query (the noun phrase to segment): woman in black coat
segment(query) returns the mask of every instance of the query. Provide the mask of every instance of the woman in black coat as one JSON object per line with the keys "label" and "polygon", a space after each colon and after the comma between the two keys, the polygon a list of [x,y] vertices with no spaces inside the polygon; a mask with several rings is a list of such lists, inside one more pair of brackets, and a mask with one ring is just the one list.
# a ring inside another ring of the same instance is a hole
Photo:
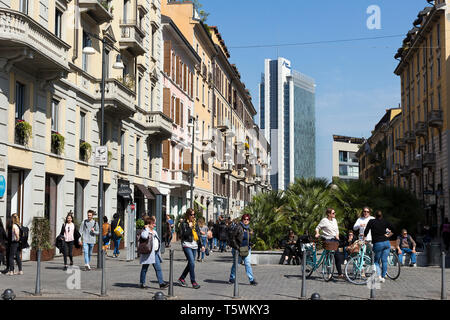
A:
{"label": "woman in black coat", "polygon": [[58,236],[56,245],[59,249],[59,250],[63,252],[64,260],[64,271],[67,270],[68,265],[67,264],[67,256],[70,260],[70,265],[73,265],[73,245],[77,248],[81,248],[80,241],[81,236],[77,228],[73,222],[73,216],[70,212],[66,217],[65,223],[62,226],[59,236]]}

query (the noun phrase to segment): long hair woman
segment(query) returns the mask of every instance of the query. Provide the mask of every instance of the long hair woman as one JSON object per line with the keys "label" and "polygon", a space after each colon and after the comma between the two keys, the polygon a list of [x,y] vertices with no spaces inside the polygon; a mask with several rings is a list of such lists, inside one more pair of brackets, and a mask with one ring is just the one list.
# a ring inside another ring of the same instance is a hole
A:
{"label": "long hair woman", "polygon": [[180,229],[180,234],[182,247],[185,255],[188,261],[188,263],[182,274],[178,279],[180,286],[187,287],[185,279],[189,272],[192,285],[194,289],[199,289],[200,287],[196,281],[195,274],[195,256],[199,247],[204,251],[200,238],[200,230],[197,222],[195,218],[195,213],[193,209],[189,208],[186,212],[184,221],[182,223]]}
{"label": "long hair woman", "polygon": [[[393,234],[392,230],[393,230],[391,223],[383,219],[383,215],[381,211],[377,210],[375,214],[375,219],[370,220],[367,225],[364,232],[365,239],[371,230],[374,255],[374,263],[376,267],[378,276],[380,281],[384,283],[387,271],[387,260],[390,250],[390,244],[389,239]],[[380,269],[380,267],[380,260],[382,265]]]}
{"label": "long hair woman", "polygon": [[[23,275],[21,256],[20,239],[20,226],[21,228],[20,219],[16,213],[11,216],[10,226],[9,224],[8,228],[8,232],[9,264],[9,270],[8,275]],[[14,259],[16,260],[18,267],[18,272],[14,272]]]}
{"label": "long hair woman", "polygon": [[64,237],[63,243],[64,271],[67,270],[68,266],[67,261],[67,257],[69,257],[71,267],[73,264],[73,246],[80,247],[79,242],[80,234],[76,227],[74,223],[73,215],[70,211],[66,217],[65,222],[62,226],[60,233],[60,237]]}

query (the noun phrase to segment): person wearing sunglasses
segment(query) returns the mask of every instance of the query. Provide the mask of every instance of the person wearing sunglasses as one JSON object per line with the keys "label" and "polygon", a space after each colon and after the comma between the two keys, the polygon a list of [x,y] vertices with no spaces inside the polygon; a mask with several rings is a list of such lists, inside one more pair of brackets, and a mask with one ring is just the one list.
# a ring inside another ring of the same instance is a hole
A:
{"label": "person wearing sunglasses", "polygon": [[241,222],[230,227],[235,228],[234,231],[230,232],[231,236],[229,240],[230,245],[232,249],[233,262],[230,274],[228,283],[235,283],[236,273],[235,255],[238,254],[238,264],[241,264],[242,260],[244,262],[246,273],[249,280],[250,284],[256,286],[257,283],[254,277],[251,265],[251,237],[252,233],[250,230],[250,214],[244,214],[241,219]]}
{"label": "person wearing sunglasses", "polygon": [[200,237],[200,229],[198,224],[195,218],[195,213],[193,209],[189,208],[186,212],[184,220],[181,225],[180,232],[181,242],[183,250],[188,262],[182,274],[179,278],[178,281],[181,286],[186,287],[186,283],[185,278],[189,272],[192,285],[194,289],[199,289],[200,285],[196,282],[195,273],[195,258],[198,247],[203,253],[205,250],[205,248],[201,242]]}
{"label": "person wearing sunglasses", "polygon": [[[355,231],[359,231],[359,237],[361,240],[364,235],[364,232],[367,225],[370,220],[375,219],[371,214],[371,210],[370,208],[366,206],[362,210],[360,218],[358,218],[353,227],[354,232]],[[371,232],[369,232],[366,238],[366,241],[371,242],[372,240]]]}
{"label": "person wearing sunglasses", "polygon": [[413,239],[408,233],[406,229],[402,229],[401,232],[401,236],[400,234],[397,238],[397,247],[400,264],[401,262],[403,266],[403,256],[406,252],[406,254],[410,254],[411,262],[410,260],[410,265],[411,267],[415,267],[417,266],[416,262],[417,258],[415,247],[416,249],[416,243]]}
{"label": "person wearing sunglasses", "polygon": [[[332,208],[328,208],[326,211],[326,217],[322,219],[318,225],[315,230],[315,237],[318,238],[320,237],[320,232],[322,232],[322,237],[325,241],[334,242],[340,242],[339,235],[339,230],[336,218],[336,211]],[[338,274],[338,278],[345,278],[342,272],[342,268],[341,266],[343,262],[343,258],[341,253],[335,250],[335,263]]]}

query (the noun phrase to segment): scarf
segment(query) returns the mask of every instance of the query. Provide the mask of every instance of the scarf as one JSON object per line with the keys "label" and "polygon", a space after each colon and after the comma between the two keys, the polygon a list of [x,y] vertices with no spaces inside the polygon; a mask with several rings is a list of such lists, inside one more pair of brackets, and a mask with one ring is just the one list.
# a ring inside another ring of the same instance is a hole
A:
{"label": "scarf", "polygon": [[194,218],[193,223],[192,230],[193,236],[193,240],[196,242],[198,242],[199,238],[197,233],[196,230],[196,221]]}

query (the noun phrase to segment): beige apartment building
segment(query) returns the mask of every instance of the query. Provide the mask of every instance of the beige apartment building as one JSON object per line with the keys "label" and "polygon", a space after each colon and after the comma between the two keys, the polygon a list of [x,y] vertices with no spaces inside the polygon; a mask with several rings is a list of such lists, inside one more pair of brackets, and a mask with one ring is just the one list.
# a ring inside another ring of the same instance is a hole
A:
{"label": "beige apartment building", "polygon": [[210,27],[203,23],[197,13],[191,1],[163,1],[161,9],[163,15],[171,18],[202,59],[194,76],[195,88],[194,112],[195,124],[201,137],[195,137],[195,180],[194,199],[204,206],[205,218],[215,220],[219,214],[236,217],[256,192],[269,190],[268,176],[270,147],[253,121],[256,111],[252,103],[249,92],[241,81],[239,72],[236,66],[229,62],[230,54],[217,27]]}
{"label": "beige apartment building", "polygon": [[[1,0],[0,5],[0,126],[0,175],[5,178],[7,191],[0,199],[0,218],[4,221],[13,213],[18,213],[23,224],[29,227],[34,216],[49,218],[53,238],[60,229],[64,218],[69,211],[74,212],[77,221],[83,221],[89,208],[97,211],[98,201],[99,168],[92,155],[96,146],[100,145],[100,125],[102,62],[102,39],[105,43],[105,124],[104,137],[108,150],[108,163],[104,171],[104,202],[105,214],[110,220],[117,211],[127,224],[134,224],[125,213],[130,202],[136,203],[136,216],[161,212],[161,196],[158,191],[161,168],[161,142],[171,136],[171,121],[162,112],[162,95],[161,78],[162,60],[160,3],[154,0],[125,0],[99,1],[93,0],[53,1]],[[124,64],[121,69],[115,69],[120,61]],[[30,256],[27,249],[24,253],[25,260]]]}
{"label": "beige apartment building", "polygon": [[419,12],[413,23],[413,28],[409,30],[395,56],[399,62],[394,72],[401,79],[401,112],[386,120],[376,131],[373,135],[381,136],[384,142],[378,153],[382,155],[383,162],[375,163],[378,167],[382,166],[384,170],[384,179],[387,184],[409,189],[421,200],[425,216],[425,223],[431,226],[434,235],[438,235],[440,226],[445,217],[449,217],[450,178],[449,173],[450,148],[448,100],[450,89],[450,70],[447,63],[450,53],[450,21],[446,18],[450,15],[448,1],[437,0]]}

